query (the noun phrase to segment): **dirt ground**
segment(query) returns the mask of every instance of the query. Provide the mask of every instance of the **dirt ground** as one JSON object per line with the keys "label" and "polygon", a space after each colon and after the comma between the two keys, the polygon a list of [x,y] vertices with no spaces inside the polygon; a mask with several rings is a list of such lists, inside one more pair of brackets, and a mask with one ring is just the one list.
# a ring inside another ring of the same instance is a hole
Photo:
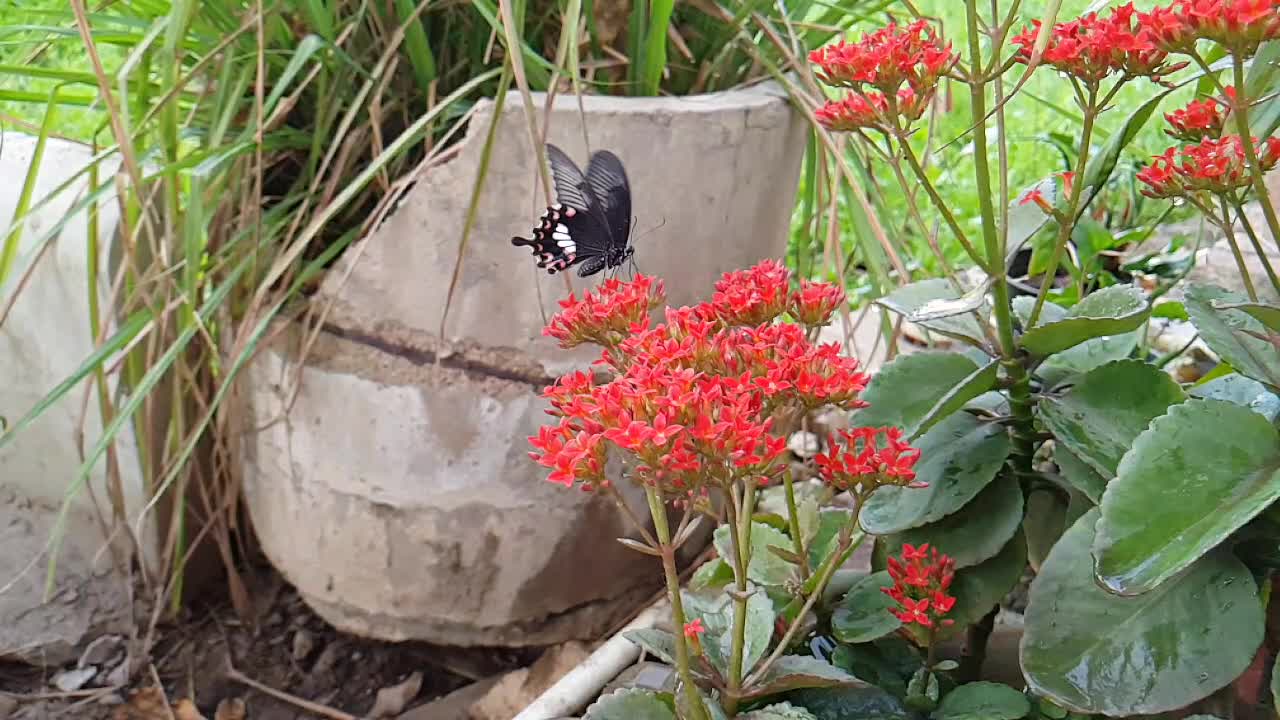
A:
{"label": "dirt ground", "polygon": [[[336,632],[310,611],[293,590],[277,578],[268,578],[268,594],[259,605],[262,618],[255,629],[240,621],[228,603],[193,604],[180,621],[160,626],[150,658],[124,687],[107,687],[108,665],[82,688],[65,694],[52,684],[59,673],[75,667],[36,668],[26,665],[0,663],[0,720],[51,720],[62,718],[97,720],[309,720],[313,718],[370,717],[381,689],[388,688],[382,708],[396,710],[389,718],[478,679],[530,664],[539,651],[443,648],[420,643],[386,643],[355,638]],[[339,712],[309,711],[248,686],[228,672],[228,660],[236,672],[259,684]]]}

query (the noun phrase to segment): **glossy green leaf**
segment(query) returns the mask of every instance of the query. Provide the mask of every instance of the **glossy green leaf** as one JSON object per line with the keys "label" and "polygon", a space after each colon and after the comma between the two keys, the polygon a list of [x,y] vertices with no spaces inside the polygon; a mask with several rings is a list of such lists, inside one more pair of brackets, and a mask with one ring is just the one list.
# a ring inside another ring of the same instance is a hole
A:
{"label": "glossy green leaf", "polygon": [[1186,291],[1184,301],[1189,315],[1201,338],[1210,348],[1239,373],[1274,388],[1280,387],[1280,353],[1267,341],[1251,336],[1242,331],[1265,332],[1265,326],[1255,318],[1240,310],[1214,308],[1213,303],[1238,303],[1246,301],[1243,297],[1212,286],[1192,284]]}
{"label": "glossy green leaf", "polygon": [[1043,323],[1025,332],[1020,341],[1022,346],[1034,354],[1044,356],[1061,352],[1094,338],[1123,334],[1135,330],[1147,319],[1149,308],[1141,292],[1135,288],[1117,285],[1094,292],[1068,310],[1065,317],[1057,321]]}
{"label": "glossy green leaf", "polygon": [[1055,443],[1054,452],[1054,460],[1064,481],[1084,495],[1095,505],[1100,503],[1108,480],[1060,443]]}
{"label": "glossy green leaf", "polygon": [[1152,419],[1164,414],[1169,406],[1185,400],[1185,394],[1168,375],[1153,365],[1131,360],[1108,363],[1084,375],[1079,382],[1062,396],[1043,400],[1039,405],[1041,420],[1056,440],[1105,477],[1112,477],[1121,458],[1131,445],[1134,438],[1146,428]]}
{"label": "glossy green leaf", "polygon": [[834,635],[839,641],[847,643],[864,643],[886,636],[901,627],[901,621],[889,611],[897,606],[895,601],[881,590],[894,585],[886,570],[868,575],[855,584],[840,602],[833,613],[831,622]]}
{"label": "glossy green leaf", "polygon": [[1202,385],[1198,385],[1190,389],[1187,393],[1193,397],[1228,401],[1248,408],[1260,414],[1271,423],[1280,415],[1280,398],[1261,383],[1238,374],[1231,374],[1213,379]]}
{"label": "glossy green leaf", "polygon": [[690,588],[694,590],[719,589],[732,582],[734,578],[732,567],[721,558],[717,557],[701,565],[694,573],[689,582]]}
{"label": "glossy green leaf", "polygon": [[1125,147],[1129,145],[1149,120],[1164,98],[1172,90],[1163,90],[1150,98],[1127,117],[1120,129],[1110,136],[1100,152],[1089,158],[1083,176],[1075,180],[1083,183],[1084,200],[1083,205],[1087,206],[1109,179],[1117,164]]}
{"label": "glossy green leaf", "polygon": [[[794,566],[768,550],[768,546],[776,546],[788,551],[792,550],[792,542],[785,534],[769,525],[757,521],[752,523],[750,543],[751,550],[747,573],[750,580],[763,585],[775,586],[784,584],[791,575]],[[735,557],[730,526],[722,525],[716,528],[713,536],[714,544],[721,559]]]}
{"label": "glossy green leaf", "polygon": [[584,720],[676,720],[674,706],[652,691],[634,688],[622,688],[601,697],[587,709]]}
{"label": "glossy green leaf", "polygon": [[996,556],[979,565],[958,570],[950,591],[957,601],[949,616],[956,624],[944,630],[943,635],[951,635],[962,632],[967,625],[978,622],[1008,594],[1020,580],[1027,566],[1026,542],[1022,532],[1017,532]]}
{"label": "glossy green leaf", "polygon": [[1248,314],[1260,322],[1269,329],[1275,332],[1280,332],[1280,307],[1264,303],[1242,302],[1224,302],[1220,301],[1211,303],[1212,307],[1219,310],[1239,310]]}
{"label": "glossy green leaf", "polygon": [[1019,657],[1031,690],[1075,711],[1116,716],[1146,715],[1179,709],[1214,692],[1239,676],[1249,665],[1262,638],[1263,616],[1255,583],[1248,569],[1228,552],[1217,551],[1195,563],[1186,573],[1155,591],[1135,598],[1110,594],[1095,583],[1091,550],[1098,511],[1094,509],[1081,518],[1059,541],[1032,584]]}
{"label": "glossy green leaf", "polygon": [[923,488],[885,486],[874,492],[860,513],[859,521],[866,532],[874,534],[889,534],[899,532],[941,519],[961,508],[988,485],[1002,466],[1010,451],[1010,441],[1007,431],[996,423],[983,423],[968,413],[956,413],[940,422],[913,444],[923,453],[915,468],[917,481],[928,484]]}
{"label": "glossy green leaf", "polygon": [[[682,592],[686,617],[690,620],[700,618],[705,629],[701,642],[708,658],[722,675],[726,673],[731,655],[733,639],[734,602],[726,591],[717,594]],[[773,602],[763,588],[748,584],[748,598],[743,653],[743,668],[748,671],[766,652],[774,630],[775,612]]]}
{"label": "glossy green leaf", "polygon": [[806,689],[794,692],[788,696],[790,701],[807,709],[819,720],[914,720],[915,716],[905,708],[899,699],[878,687],[864,686],[814,689]]}
{"label": "glossy green leaf", "polygon": [[1172,408],[1135,439],[1103,497],[1094,550],[1099,580],[1113,592],[1129,596],[1148,592],[1176,575],[1219,544],[1280,497],[1280,433],[1259,414],[1228,401],[1193,399]]}
{"label": "glossy green leaf", "polygon": [[654,628],[645,628],[624,632],[624,637],[638,646],[644,651],[670,665],[675,665],[675,640],[671,632]]}
{"label": "glossy green leaf", "polygon": [[864,682],[829,663],[817,657],[796,655],[783,655],[771,664],[759,683],[751,687],[743,695],[747,697],[761,697],[803,688],[815,688],[845,686],[866,686]]}
{"label": "glossy green leaf", "polygon": [[1031,704],[1024,694],[1007,685],[993,682],[973,682],[958,687],[946,694],[932,716],[936,720],[1016,720],[1025,716],[1031,711]]}
{"label": "glossy green leaf", "polygon": [[1027,542],[1028,560],[1033,569],[1038,571],[1049,552],[1065,530],[1068,505],[1062,498],[1061,494],[1049,489],[1036,489],[1028,495],[1026,503],[1027,508],[1024,526]]}
{"label": "glossy green leaf", "polygon": [[1183,303],[1175,301],[1166,301],[1154,305],[1151,313],[1152,317],[1185,321],[1189,321],[1189,316]]}
{"label": "glossy green leaf", "polygon": [[742,720],[816,720],[815,716],[807,710],[785,702],[772,705],[737,716]]}
{"label": "glossy green leaf", "polygon": [[851,421],[857,427],[873,427],[892,426],[903,430],[910,437],[935,406],[979,369],[974,362],[960,353],[950,352],[919,352],[901,355],[877,371],[859,398],[870,405],[853,413]]}
{"label": "glossy green leaf", "polygon": [[[897,289],[876,301],[885,308],[906,317],[911,316],[930,303],[938,301],[954,301],[960,298],[947,279],[933,278],[909,284]],[[941,334],[979,344],[985,336],[980,325],[972,314],[965,313],[921,322],[918,324]]]}
{"label": "glossy green leaf", "polygon": [[851,510],[837,508],[825,508],[819,514],[815,532],[807,548],[809,556],[809,563],[812,568],[820,567],[830,554],[838,547],[838,543],[840,530],[850,523]]}
{"label": "glossy green leaf", "polygon": [[916,546],[927,543],[953,558],[957,568],[969,567],[983,562],[1000,552],[1017,530],[1023,519],[1023,495],[1017,480],[1009,476],[996,478],[976,496],[958,511],[940,520],[884,537],[884,545],[900,548],[904,543]]}
{"label": "glossy green leaf", "polygon": [[913,441],[940,421],[964,407],[967,403],[989,391],[994,387],[998,377],[999,359],[991,359],[957,383],[944,395],[937,402],[908,434],[909,439]]}
{"label": "glossy green leaf", "polygon": [[[1031,313],[1035,304],[1035,298],[1028,296],[1018,296],[1011,300],[1012,308],[1021,328],[1026,333]],[[1067,317],[1067,309],[1047,299],[1042,307],[1041,312],[1037,320],[1037,327],[1053,322],[1061,321]]]}
{"label": "glossy green leaf", "polygon": [[1108,363],[1130,358],[1138,344],[1142,329],[1127,333],[1095,338],[1062,352],[1049,357],[1035,370],[1035,374],[1048,386],[1053,387],[1062,384],[1076,376],[1089,372]]}

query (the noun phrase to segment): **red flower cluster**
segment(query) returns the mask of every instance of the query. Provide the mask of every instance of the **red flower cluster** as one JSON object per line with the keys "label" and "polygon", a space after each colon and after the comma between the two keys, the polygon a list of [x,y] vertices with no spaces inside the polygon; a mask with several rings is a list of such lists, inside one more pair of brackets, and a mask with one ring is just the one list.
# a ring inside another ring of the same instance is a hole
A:
{"label": "red flower cluster", "polygon": [[634,334],[613,342],[611,332],[650,304],[652,281],[645,278],[611,287],[607,297],[620,306],[613,309],[599,297],[592,313],[575,310],[572,318],[557,317],[552,323],[569,338],[593,336],[577,324],[595,328],[606,323],[609,340],[601,360],[617,373],[611,381],[598,385],[588,372],[569,373],[544,392],[559,423],[542,429],[530,441],[536,451],[530,456],[552,470],[549,480],[571,486],[578,481],[588,490],[608,486],[604,468],[610,445],[630,455],[631,478],[669,493],[689,495],[709,483],[722,484],[746,477],[768,479],[777,473],[786,438],[772,435],[773,414],[780,409],[806,410],[833,404],[851,408],[865,405],[856,399],[868,382],[855,360],[840,355],[838,344],[812,345],[800,325],[771,322],[790,308],[814,318],[830,314],[837,292],[822,284],[804,284],[798,293],[789,292],[790,277],[783,265],[769,260],[749,270],[723,276],[713,301],[700,306],[666,310],[666,322],[649,329],[642,320],[626,325]]}
{"label": "red flower cluster", "polygon": [[1160,49],[1167,52],[1190,52],[1198,39],[1210,40],[1221,44],[1232,53],[1242,57],[1253,56],[1262,42],[1280,38],[1280,0],[1175,0],[1171,5],[1140,14],[1139,21],[1147,37]]}
{"label": "red flower cluster", "polygon": [[949,43],[944,46],[932,28],[923,20],[903,27],[893,24],[865,36],[857,43],[840,42],[812,51],[809,60],[819,66],[818,78],[828,85],[853,89],[853,93],[838,101],[830,101],[816,113],[819,122],[834,130],[872,128],[890,132],[919,118],[932,100],[939,78],[951,70],[958,58]]}
{"label": "red flower cluster", "polygon": [[566,300],[560,301],[561,310],[543,330],[543,334],[558,339],[562,348],[568,349],[584,343],[612,346],[628,334],[648,326],[648,313],[666,300],[663,281],[638,274],[632,282],[624,283],[614,278],[605,280],[595,290],[587,292],[580,301],[571,294]]}
{"label": "red flower cluster", "polygon": [[[1207,138],[1196,144],[1178,148],[1170,148],[1164,153],[1154,157],[1152,163],[1137,174],[1138,179],[1148,186],[1141,191],[1146,195],[1155,198],[1166,198],[1187,196],[1202,191],[1223,194],[1250,187],[1251,179],[1243,144],[1239,136],[1231,135],[1217,139]],[[1252,139],[1263,170],[1271,170],[1280,160],[1280,138],[1272,137],[1262,142]]]}
{"label": "red flower cluster", "polygon": [[[839,432],[839,442],[835,433],[829,437],[827,451],[816,456],[815,461],[823,480],[839,491],[849,491],[864,498],[880,486],[887,485],[922,487],[914,482],[916,476],[913,469],[921,453],[902,440],[901,431],[895,428],[858,428]],[[880,435],[884,436],[884,447],[880,446]]]}
{"label": "red flower cluster", "polygon": [[[1142,14],[1136,12],[1131,2],[1113,9],[1107,16],[1089,13],[1077,19],[1055,25],[1042,57],[1043,63],[1093,86],[1115,74],[1125,80],[1138,77],[1147,77],[1156,82],[1162,82],[1165,76],[1186,66],[1186,62],[1168,63],[1168,51],[1160,46],[1143,25]],[[1013,38],[1013,42],[1021,46],[1016,57],[1019,62],[1028,63],[1041,28],[1040,21],[1033,21],[1032,25]]]}
{"label": "red flower cluster", "polygon": [[956,598],[947,594],[954,577],[954,560],[932,548],[926,543],[917,548],[904,543],[900,557],[888,557],[887,569],[894,582],[893,586],[881,590],[897,602],[900,609],[889,610],[906,625],[917,624],[924,628],[953,625],[954,620],[942,617],[952,610],[956,602]]}
{"label": "red flower cluster", "polygon": [[824,326],[829,323],[833,314],[846,303],[846,296],[842,288],[833,284],[820,282],[801,281],[799,291],[793,295],[789,312],[798,322],[811,327]]}
{"label": "red flower cluster", "polygon": [[749,269],[725,273],[715,286],[715,291],[709,309],[712,316],[720,318],[730,325],[757,325],[770,322],[780,316],[788,308],[790,275],[785,266],[777,260],[766,260]]}
{"label": "red flower cluster", "polygon": [[1236,99],[1234,86],[1225,88],[1226,99],[1210,98],[1193,101],[1184,108],[1168,113],[1164,116],[1170,127],[1165,132],[1176,139],[1188,142],[1199,142],[1205,139],[1216,139],[1220,137],[1224,127],[1225,113]]}

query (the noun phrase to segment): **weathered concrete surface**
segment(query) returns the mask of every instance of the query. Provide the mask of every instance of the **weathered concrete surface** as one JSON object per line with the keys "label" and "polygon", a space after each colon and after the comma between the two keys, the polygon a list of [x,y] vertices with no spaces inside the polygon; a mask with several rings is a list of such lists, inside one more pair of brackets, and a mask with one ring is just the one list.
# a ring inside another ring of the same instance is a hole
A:
{"label": "weathered concrete surface", "polygon": [[[458,157],[428,172],[379,230],[346,254],[325,279],[313,308],[333,307],[309,355],[299,363],[299,327],[292,327],[250,367],[244,394],[254,429],[243,438],[247,502],[263,549],[311,606],[340,629],[391,639],[413,638],[458,645],[530,645],[597,636],[659,588],[657,561],[616,544],[629,525],[608,500],[546,483],[545,472],[529,459],[527,439],[547,420],[539,391],[553,376],[592,357],[560,351],[540,331],[565,291],[563,280],[538,273],[526,249],[510,246],[510,236],[527,233],[542,209],[520,100],[513,93],[499,124],[489,175],[442,341],[438,332],[491,105],[478,112]],[[637,260],[641,271],[664,277],[672,303],[706,298],[720,273],[783,254],[803,143],[804,121],[776,94],[760,89],[700,98],[632,100],[585,98],[592,147],[616,151],[628,168],[639,225]],[[551,115],[550,140],[586,162],[576,101],[560,97]],[[642,515],[639,493],[631,487],[633,504]]]}
{"label": "weathered concrete surface", "polygon": [[[612,149],[626,165],[632,190],[636,256],[639,271],[664,278],[672,305],[689,304],[709,296],[711,281],[723,272],[745,267],[769,255],[782,255],[789,230],[806,124],[769,84],[746,90],[683,98],[583,98],[592,150]],[[547,203],[536,183],[535,159],[518,94],[512,92],[505,104],[474,229],[469,238],[444,332],[446,342],[516,350],[540,361],[551,372],[570,366],[570,356],[541,334],[545,318],[554,313],[565,291],[563,278],[537,270],[527,248],[511,246],[512,235],[527,236]],[[319,296],[335,302],[331,321],[343,327],[384,335],[405,331],[438,334],[477,168],[476,157],[493,109],[487,100],[472,123],[463,157],[431,170],[372,239],[347,253],[322,283]],[[588,156],[576,98],[558,95],[550,115],[548,141],[563,148],[584,169]],[[576,291],[588,285],[571,271]],[[546,101],[537,94],[533,100],[540,113]]]}
{"label": "weathered concrete surface", "polygon": [[[90,635],[123,629],[130,614],[126,576],[115,569],[114,559],[126,567],[129,549],[125,527],[112,516],[102,462],[89,477],[89,488],[74,495],[63,527],[52,601],[44,603],[48,546],[66,490],[76,478],[81,459],[76,433],[84,427],[83,450],[91,449],[102,434],[97,402],[84,403],[83,386],[68,394],[0,451],[0,631],[0,656],[59,663],[76,658],[75,646]],[[61,194],[26,225],[14,270],[0,290],[0,304],[8,302],[23,274],[36,263],[11,312],[0,327],[0,412],[12,425],[28,412],[44,395],[73,372],[93,350],[88,306],[85,214],[74,214],[59,236],[41,252],[41,238],[84,195],[84,183]],[[0,156],[0,238],[6,236],[35,146],[35,139],[6,132]],[[92,156],[85,146],[51,140],[46,150],[34,197],[38,201],[72,176]],[[146,497],[132,429],[126,427],[116,444],[125,517],[135,520]],[[108,307],[106,291],[110,286],[108,255],[116,218],[114,202],[101,203],[101,306]],[[139,540],[145,553],[154,552],[154,539],[147,530]]]}

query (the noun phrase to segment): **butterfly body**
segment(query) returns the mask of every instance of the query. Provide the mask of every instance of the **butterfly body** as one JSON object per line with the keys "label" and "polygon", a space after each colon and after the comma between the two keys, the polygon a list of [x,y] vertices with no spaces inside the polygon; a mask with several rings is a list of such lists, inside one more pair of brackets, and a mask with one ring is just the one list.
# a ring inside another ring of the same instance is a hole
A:
{"label": "butterfly body", "polygon": [[587,277],[603,270],[620,267],[632,257],[634,250],[630,244],[631,218],[630,188],[622,163],[612,152],[602,151],[592,154],[585,175],[563,151],[548,143],[547,151],[556,191],[556,202],[548,207],[533,230],[533,238],[512,237],[512,245],[530,247],[539,267],[553,274],[578,264],[578,276]]}

